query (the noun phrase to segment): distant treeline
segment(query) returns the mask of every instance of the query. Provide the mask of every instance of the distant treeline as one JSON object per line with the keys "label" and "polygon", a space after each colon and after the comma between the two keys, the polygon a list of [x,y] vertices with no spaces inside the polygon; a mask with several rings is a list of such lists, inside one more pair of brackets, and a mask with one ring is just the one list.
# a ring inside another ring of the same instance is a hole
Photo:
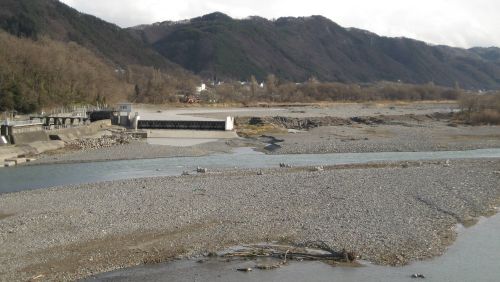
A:
{"label": "distant treeline", "polygon": [[382,100],[406,100],[410,101],[429,100],[457,100],[463,92],[461,90],[442,87],[431,84],[417,85],[389,82],[381,82],[367,85],[334,83],[324,83],[320,82],[315,79],[311,79],[306,83],[279,82],[274,75],[269,75],[264,85],[259,85],[253,76],[248,83],[227,83],[217,86],[215,89],[216,96],[220,102],[238,102],[242,103],[257,102],[303,102],[334,101],[347,101],[356,102]]}
{"label": "distant treeline", "polygon": [[133,86],[133,92],[128,96],[128,100],[133,102],[140,103],[160,104],[169,103],[176,103],[183,99],[184,96],[194,95],[196,86],[200,84],[200,80],[195,76],[186,72],[175,70],[177,71],[172,70],[168,73],[154,68],[135,65],[132,65],[127,67],[124,71],[125,82]]}

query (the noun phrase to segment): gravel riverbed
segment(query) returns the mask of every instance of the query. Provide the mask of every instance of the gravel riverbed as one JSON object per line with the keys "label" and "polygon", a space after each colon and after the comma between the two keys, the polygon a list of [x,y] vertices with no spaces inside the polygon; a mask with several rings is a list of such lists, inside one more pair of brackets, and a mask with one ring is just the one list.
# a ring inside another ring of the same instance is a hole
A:
{"label": "gravel riverbed", "polygon": [[72,280],[115,269],[148,262],[161,262],[179,255],[194,255],[244,243],[279,240],[292,243],[321,240],[338,249],[354,250],[364,258],[382,264],[404,264],[411,260],[427,258],[441,254],[456,236],[453,227],[458,223],[471,223],[475,217],[492,213],[500,197],[500,159],[483,160],[457,160],[448,164],[442,161],[404,164],[360,165],[327,168],[314,172],[305,168],[254,170],[215,171],[197,175],[127,180],[49,189],[0,195],[0,281],[23,281],[36,277],[45,280]]}
{"label": "gravel riverbed", "polygon": [[458,125],[452,128],[444,122],[428,121],[422,124],[406,122],[402,125],[393,124],[373,125],[337,126],[324,126],[293,134],[273,135],[276,139],[283,140],[275,144],[280,146],[267,154],[307,154],[340,153],[387,152],[454,151],[493,148],[500,148],[500,126],[470,126]]}
{"label": "gravel riverbed", "polygon": [[222,140],[186,147],[181,147],[161,145],[152,145],[143,140],[139,141],[135,140],[127,144],[83,150],[79,149],[39,155],[37,160],[29,164],[30,165],[61,163],[90,162],[97,161],[144,159],[162,158],[179,157],[191,157],[204,156],[216,153],[231,153],[235,147],[242,147],[253,146],[258,143],[254,141],[247,141],[240,139],[235,139],[231,140]]}

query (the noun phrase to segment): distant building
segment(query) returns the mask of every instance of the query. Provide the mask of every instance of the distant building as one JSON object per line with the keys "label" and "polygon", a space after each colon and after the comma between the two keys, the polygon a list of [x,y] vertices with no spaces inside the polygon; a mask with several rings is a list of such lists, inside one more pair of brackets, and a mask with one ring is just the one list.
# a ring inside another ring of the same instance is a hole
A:
{"label": "distant building", "polygon": [[127,114],[132,112],[132,103],[119,103],[118,106],[118,111],[121,112],[127,113]]}
{"label": "distant building", "polygon": [[199,87],[196,87],[196,92],[199,94],[203,91],[207,90],[206,89],[206,84],[202,83]]}
{"label": "distant building", "polygon": [[133,118],[132,113],[133,109],[132,107],[132,103],[119,103],[118,106],[118,114],[117,119],[118,117],[117,123],[120,125],[125,126],[129,126],[130,124],[131,119]]}

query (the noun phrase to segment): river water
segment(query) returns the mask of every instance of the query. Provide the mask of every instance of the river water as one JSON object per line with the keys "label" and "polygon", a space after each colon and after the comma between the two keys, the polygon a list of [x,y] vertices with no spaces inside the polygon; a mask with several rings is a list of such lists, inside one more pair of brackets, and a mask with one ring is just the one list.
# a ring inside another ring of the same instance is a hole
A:
{"label": "river water", "polygon": [[403,267],[377,266],[364,262],[362,267],[335,267],[319,262],[291,262],[286,266],[273,270],[254,270],[250,272],[238,272],[238,268],[251,268],[261,262],[251,261],[235,261],[227,262],[215,259],[209,260],[203,263],[198,263],[194,260],[184,260],[154,265],[147,265],[129,268],[99,275],[86,281],[210,281],[241,281],[245,282],[262,281],[288,282],[293,281],[341,281],[345,282],[372,281],[386,282],[415,281],[422,280],[410,278],[412,274],[420,273],[426,277],[423,281],[444,282],[500,282],[500,213],[488,219],[482,218],[478,224],[468,228],[458,227],[459,238],[447,251],[443,256],[430,260],[417,262]]}
{"label": "river water", "polygon": [[253,151],[251,148],[239,148],[231,154],[217,154],[200,157],[186,157],[146,159],[64,164],[59,164],[24,166],[0,169],[0,194],[45,188],[57,186],[99,182],[124,179],[148,177],[181,175],[183,171],[193,172],[198,166],[208,168],[263,168],[278,167],[281,162],[295,166],[308,166],[350,164],[387,161],[402,161],[483,158],[500,158],[500,149],[486,149],[465,151],[413,152],[354,153],[330,154],[302,154],[280,155],[267,155]]}

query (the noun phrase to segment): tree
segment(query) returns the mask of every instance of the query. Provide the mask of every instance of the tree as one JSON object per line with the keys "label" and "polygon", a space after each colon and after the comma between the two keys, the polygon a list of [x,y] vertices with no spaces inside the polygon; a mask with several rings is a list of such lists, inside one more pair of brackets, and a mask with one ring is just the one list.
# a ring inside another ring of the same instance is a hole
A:
{"label": "tree", "polygon": [[140,95],[141,91],[140,92],[140,88],[138,84],[135,84],[134,91],[135,95],[135,99],[138,99]]}
{"label": "tree", "polygon": [[2,89],[0,91],[0,111],[6,111],[13,110],[14,108],[14,102],[13,95],[10,91],[6,91]]}
{"label": "tree", "polygon": [[258,83],[254,75],[252,75],[250,79],[250,85],[252,98],[256,98],[256,92],[258,87]]}
{"label": "tree", "polygon": [[271,101],[274,101],[274,98],[277,93],[277,88],[278,84],[276,76],[273,74],[269,74],[266,79],[266,88],[268,97],[270,97]]}

